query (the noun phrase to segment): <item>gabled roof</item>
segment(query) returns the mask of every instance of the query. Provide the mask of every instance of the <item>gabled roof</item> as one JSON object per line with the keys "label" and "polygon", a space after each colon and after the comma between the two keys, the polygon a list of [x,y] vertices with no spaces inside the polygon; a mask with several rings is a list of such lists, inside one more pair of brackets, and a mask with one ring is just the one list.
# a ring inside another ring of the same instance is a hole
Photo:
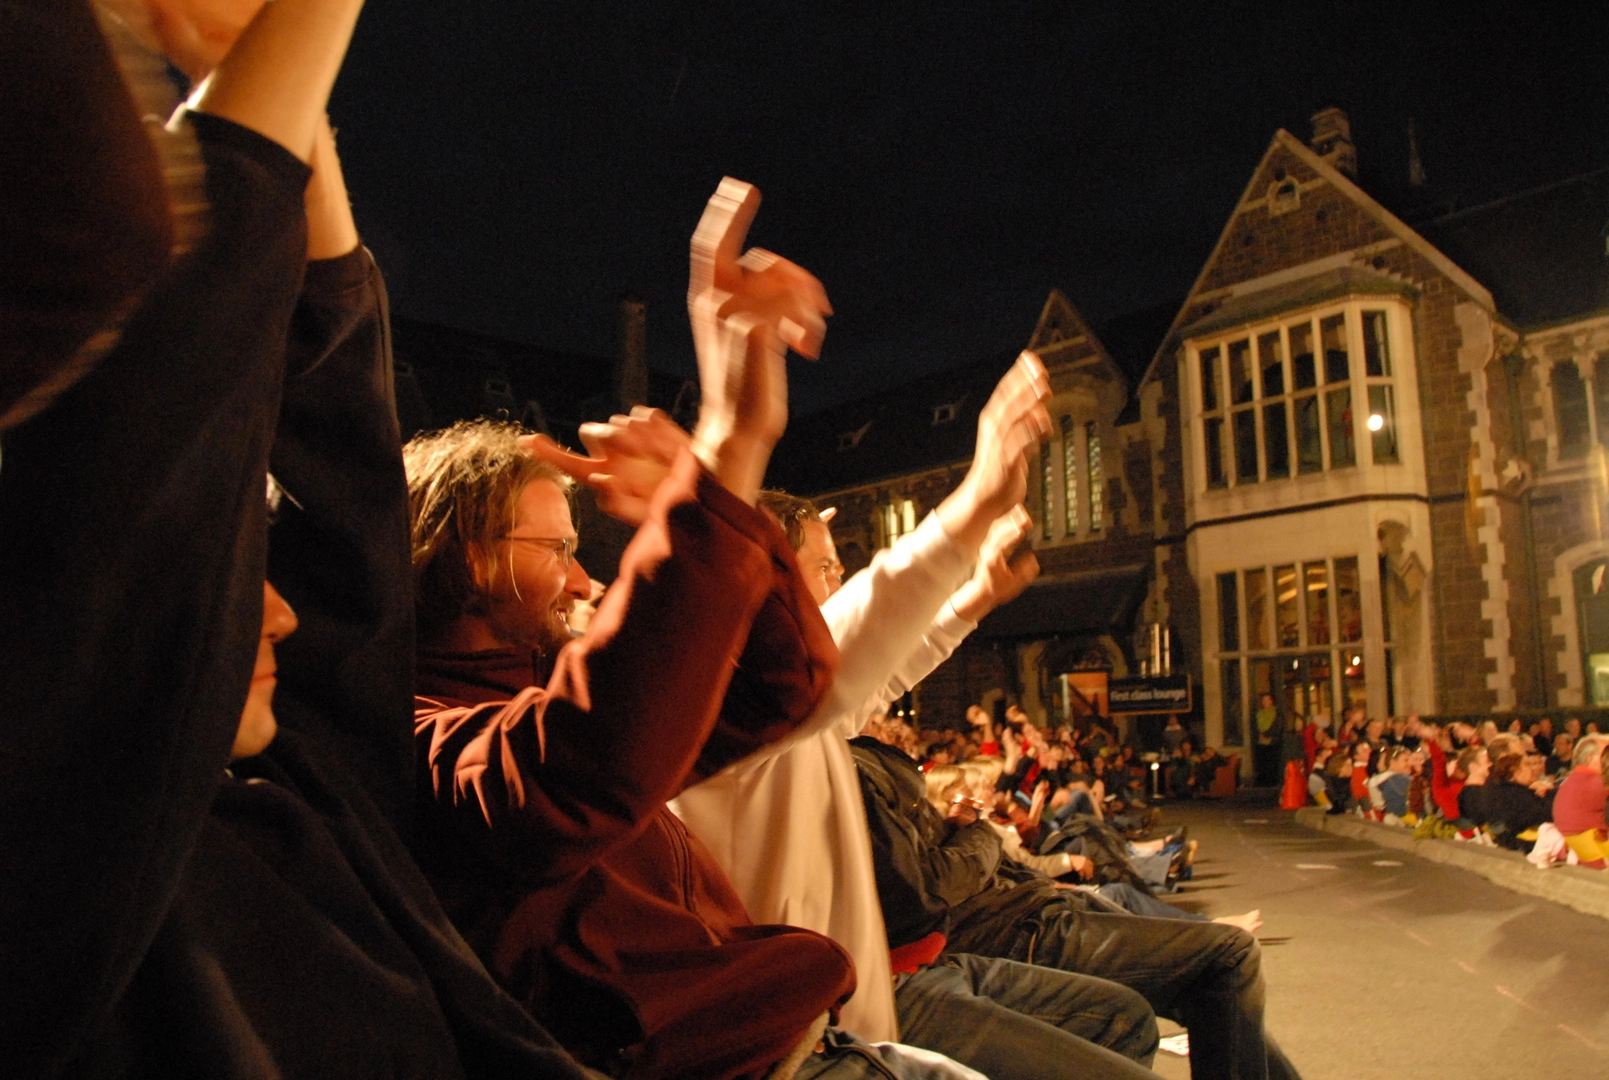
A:
{"label": "gabled roof", "polygon": [[814,495],[872,483],[971,460],[974,452],[978,414],[995,386],[1016,358],[1014,354],[930,374],[888,390],[814,413],[790,418],[789,426],[772,455],[766,484],[802,495]]}
{"label": "gabled roof", "polygon": [[1283,150],[1290,153],[1413,251],[1428,261],[1457,286],[1489,310],[1497,311],[1491,292],[1465,269],[1364,191],[1352,180],[1287,131],[1279,129],[1248,180],[1247,186],[1228,218],[1220,235],[1191,288],[1168,333],[1160,342],[1146,369],[1145,380],[1153,378],[1157,361],[1177,338],[1192,299],[1202,291],[1202,285],[1219,257],[1242,212],[1242,208],[1255,194],[1253,189],[1273,153]]}
{"label": "gabled roof", "polygon": [[1608,167],[1424,222],[1418,228],[1432,242],[1490,287],[1500,313],[1517,327],[1529,329],[1609,310],[1609,171]]}

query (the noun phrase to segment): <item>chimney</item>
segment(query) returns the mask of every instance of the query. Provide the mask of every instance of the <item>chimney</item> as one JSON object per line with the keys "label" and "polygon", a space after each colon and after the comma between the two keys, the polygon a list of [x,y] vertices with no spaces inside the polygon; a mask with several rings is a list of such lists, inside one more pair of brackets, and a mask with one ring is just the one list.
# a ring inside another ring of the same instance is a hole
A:
{"label": "chimney", "polygon": [[1425,187],[1427,181],[1420,154],[1417,138],[1416,128],[1414,120],[1410,117],[1407,122],[1408,150],[1409,154],[1408,169],[1408,183],[1411,188],[1420,189]]}
{"label": "chimney", "polygon": [[1334,106],[1312,115],[1313,134],[1311,144],[1314,151],[1348,177],[1356,179],[1357,173],[1356,150],[1351,138],[1349,121],[1344,111]]}
{"label": "chimney", "polygon": [[618,338],[618,352],[615,375],[615,390],[619,409],[626,413],[635,405],[645,405],[648,401],[648,375],[646,359],[646,307],[643,301],[632,295],[625,295],[619,301]]}

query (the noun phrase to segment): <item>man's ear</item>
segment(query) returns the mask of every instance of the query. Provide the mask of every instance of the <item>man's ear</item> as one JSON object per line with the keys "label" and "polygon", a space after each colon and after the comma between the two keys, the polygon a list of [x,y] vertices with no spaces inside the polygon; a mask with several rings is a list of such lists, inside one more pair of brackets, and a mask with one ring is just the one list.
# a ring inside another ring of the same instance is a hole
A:
{"label": "man's ear", "polygon": [[830,523],[836,515],[838,511],[838,507],[828,507],[819,511],[818,516],[821,522],[825,524]]}
{"label": "man's ear", "polygon": [[493,592],[496,579],[500,572],[499,565],[492,551],[478,543],[466,544],[465,555],[470,582],[477,596],[487,596]]}

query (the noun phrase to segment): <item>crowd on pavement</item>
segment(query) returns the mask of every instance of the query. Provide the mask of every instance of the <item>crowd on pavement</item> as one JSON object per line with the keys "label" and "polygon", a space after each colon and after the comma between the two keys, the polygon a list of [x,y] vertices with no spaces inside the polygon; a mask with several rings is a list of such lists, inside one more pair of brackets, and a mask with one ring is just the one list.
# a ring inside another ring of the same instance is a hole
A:
{"label": "crowd on pavement", "polygon": [[[1373,821],[1414,829],[1415,835],[1494,845],[1528,854],[1540,866],[1564,861],[1602,870],[1609,852],[1604,813],[1609,771],[1604,752],[1609,740],[1594,723],[1568,717],[1556,731],[1552,718],[1491,717],[1476,723],[1463,720],[1439,723],[1417,717],[1367,718],[1362,708],[1349,709],[1336,732],[1309,722],[1299,737],[1292,733],[1289,772],[1295,782],[1294,805],[1309,801],[1335,814],[1353,813]],[[1305,774],[1305,798],[1299,775]]]}

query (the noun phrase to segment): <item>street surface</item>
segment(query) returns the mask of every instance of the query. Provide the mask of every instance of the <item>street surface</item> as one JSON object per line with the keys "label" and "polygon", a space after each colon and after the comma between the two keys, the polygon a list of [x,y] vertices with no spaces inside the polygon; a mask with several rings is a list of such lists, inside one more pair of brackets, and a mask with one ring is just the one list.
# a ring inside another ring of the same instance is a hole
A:
{"label": "street surface", "polygon": [[[1186,823],[1201,846],[1195,877],[1168,901],[1211,916],[1262,909],[1268,1027],[1307,1080],[1529,1080],[1546,1077],[1609,1079],[1609,922],[1549,902],[1514,894],[1467,871],[1296,825],[1292,815],[1242,797],[1232,803],[1168,803],[1163,807],[1166,828]],[[1170,1080],[1188,1078],[1187,1061],[1159,1053],[1154,1068]],[[1163,1036],[1180,1030],[1164,1020]]]}

